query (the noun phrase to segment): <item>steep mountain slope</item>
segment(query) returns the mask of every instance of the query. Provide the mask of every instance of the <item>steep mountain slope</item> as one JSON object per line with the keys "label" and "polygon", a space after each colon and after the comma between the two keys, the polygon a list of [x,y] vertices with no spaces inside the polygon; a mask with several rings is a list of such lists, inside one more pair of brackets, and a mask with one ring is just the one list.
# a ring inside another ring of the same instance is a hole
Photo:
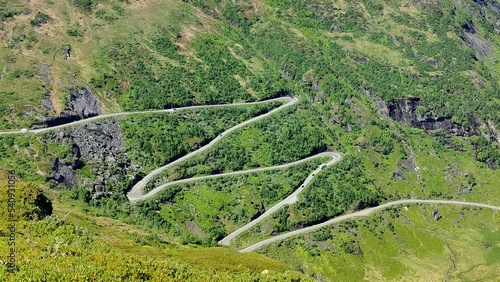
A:
{"label": "steep mountain slope", "polygon": [[[200,1],[106,0],[0,0],[0,131],[42,128],[109,113],[258,101],[281,96],[296,96],[298,104],[233,132],[205,152],[180,163],[156,177],[147,185],[148,190],[172,180],[285,164],[328,150],[341,151],[344,160],[319,172],[294,205],[286,206],[236,239],[232,247],[241,248],[274,235],[322,222],[333,217],[396,199],[451,199],[499,205],[500,125],[500,5],[494,1],[430,0],[426,1],[326,0],[279,1],[275,0]],[[33,182],[63,202],[62,211],[69,203],[94,216],[104,216],[141,228],[154,229],[171,244],[215,246],[217,241],[252,220],[297,189],[320,160],[277,171],[219,178],[168,187],[154,198],[131,205],[125,195],[133,185],[150,172],[204,145],[228,128],[281,105],[275,101],[258,105],[143,114],[104,120],[37,135],[0,135],[0,171],[6,175],[14,169],[22,182]],[[471,244],[459,244],[468,234],[453,234],[457,227],[447,221],[461,217],[446,207],[446,223],[430,219],[433,207],[410,207],[410,216],[400,209],[375,215],[368,220],[351,222],[268,247],[261,252],[317,279],[413,280],[482,279],[493,277],[500,258],[492,254],[498,247],[497,212],[477,211],[481,223],[473,224],[469,218],[456,219],[470,229]],[[453,270],[433,275],[427,272],[435,257],[441,267],[448,270],[449,251],[453,254]],[[409,226],[414,226],[431,239],[407,236]],[[405,261],[388,270],[379,261],[390,262],[396,257]],[[466,252],[487,258],[476,265]],[[357,265],[357,274],[351,274],[342,263]],[[429,252],[417,252],[415,239]],[[96,279],[115,278],[96,273]],[[392,247],[386,252],[378,248],[385,245]],[[489,248],[475,244],[488,241]],[[45,219],[31,224],[48,224]],[[209,249],[215,253],[227,250]]]}

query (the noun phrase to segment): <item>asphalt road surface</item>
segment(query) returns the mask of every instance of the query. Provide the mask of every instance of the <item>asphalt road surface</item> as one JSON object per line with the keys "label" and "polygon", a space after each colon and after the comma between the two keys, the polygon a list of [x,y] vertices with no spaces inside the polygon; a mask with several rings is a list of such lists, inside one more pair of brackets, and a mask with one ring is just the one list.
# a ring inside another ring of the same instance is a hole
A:
{"label": "asphalt road surface", "polygon": [[218,242],[221,245],[229,245],[232,239],[233,239],[240,234],[246,231],[278,210],[285,205],[292,204],[296,202],[298,198],[297,197],[306,187],[315,176],[325,167],[332,165],[340,160],[341,156],[337,153],[329,152],[325,152],[317,155],[326,156],[332,157],[332,160],[325,164],[322,164],[308,176],[302,184],[289,196],[274,206],[269,209],[259,217],[253,220],[244,226],[236,230]]}
{"label": "asphalt road surface", "polygon": [[241,103],[223,104],[213,105],[204,105],[183,107],[177,108],[158,110],[135,111],[131,112],[122,112],[96,116],[89,118],[79,120],[61,125],[51,127],[36,129],[26,129],[24,128],[17,131],[6,131],[0,132],[0,135],[27,134],[30,133],[34,134],[46,132],[86,123],[94,122],[100,120],[115,117],[143,114],[158,113],[168,113],[177,111],[209,108],[228,107],[251,105],[266,103],[273,101],[285,101],[289,103],[293,101],[296,102],[297,98],[283,97],[278,98],[255,102]]}
{"label": "asphalt road surface", "polygon": [[[151,172],[135,185],[132,188],[127,195],[130,201],[135,201],[148,198],[157,193],[162,189],[155,189],[153,194],[149,194],[144,195],[143,190],[147,183],[155,176],[172,166],[186,160],[199,154],[205,151],[214,145],[222,139],[226,135],[234,131],[251,123],[258,121],[267,117],[275,113],[293,105],[298,102],[297,98],[284,97],[282,98],[274,99],[277,100],[286,101],[287,103],[279,107],[259,116],[252,118],[241,123],[225,131],[221,134],[215,138],[209,143],[198,149],[166,165],[162,167],[156,169]],[[250,103],[239,104],[242,105],[247,105]]]}
{"label": "asphalt road surface", "polygon": [[403,204],[414,204],[418,203],[427,204],[444,204],[461,205],[472,206],[491,209],[500,210],[500,207],[478,203],[468,202],[455,201],[441,200],[424,200],[411,199],[407,200],[401,200],[387,203],[374,207],[359,211],[354,213],[341,216],[334,218],[322,223],[293,231],[270,238],[257,243],[246,248],[239,252],[249,252],[254,251],[266,245],[283,240],[290,237],[301,234],[313,231],[332,224],[357,217],[366,216],[370,215],[372,212],[384,209],[388,207]]}

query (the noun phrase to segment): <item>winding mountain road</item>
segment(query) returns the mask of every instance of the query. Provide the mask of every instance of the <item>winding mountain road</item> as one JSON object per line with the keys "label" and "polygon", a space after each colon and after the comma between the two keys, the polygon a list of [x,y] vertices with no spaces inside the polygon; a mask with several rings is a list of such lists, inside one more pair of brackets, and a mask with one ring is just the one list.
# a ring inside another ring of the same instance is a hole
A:
{"label": "winding mountain road", "polygon": [[[146,185],[153,177],[157,175],[176,164],[177,164],[190,158],[205,151],[217,143],[226,135],[234,131],[251,123],[255,122],[295,104],[298,100],[297,98],[287,97],[274,99],[288,102],[287,103],[266,113],[256,117],[250,119],[230,128],[222,133],[207,144],[196,150],[162,167],[155,169],[134,185],[127,195],[130,201],[136,201],[148,198],[152,196],[162,190],[165,186],[159,190],[159,186],[149,193],[145,195],[143,194],[143,190]],[[251,103],[238,104],[241,105],[248,105]],[[261,102],[253,102],[256,103],[263,103]],[[230,104],[233,105],[239,105],[237,104]],[[189,180],[187,178],[186,182]]]}
{"label": "winding mountain road", "polygon": [[[298,198],[297,197],[305,188],[316,175],[324,168],[328,166],[332,165],[340,160],[341,156],[337,153],[329,152],[325,152],[317,155],[314,157],[321,156],[325,156],[332,157],[332,160],[325,164],[322,164],[308,176],[298,189],[294,191],[291,195],[269,209],[257,218],[253,220],[244,226],[236,230],[218,242],[220,245],[224,245],[226,246],[230,244],[231,240],[240,234],[246,231],[278,210],[285,205],[292,204],[296,202]],[[304,159],[297,162],[302,162],[308,159]]]}
{"label": "winding mountain road", "polygon": [[462,205],[478,207],[492,209],[496,210],[500,210],[500,207],[484,204],[479,203],[445,200],[425,200],[410,199],[406,200],[401,200],[387,203],[374,207],[363,210],[353,213],[337,217],[324,222],[319,224],[296,230],[270,238],[257,243],[250,246],[240,251],[241,252],[249,252],[254,251],[266,245],[283,240],[290,237],[301,234],[313,231],[332,224],[357,217],[367,216],[376,211],[384,209],[393,206],[403,204],[441,204]]}
{"label": "winding mountain road", "polygon": [[[178,180],[169,182],[161,185],[155,188],[146,194],[141,195],[131,199],[129,196],[130,201],[136,201],[146,199],[151,197],[155,195],[159,192],[167,187],[174,185],[191,182],[222,177],[230,176],[247,174],[266,171],[282,169],[298,165],[313,159],[321,157],[332,157],[335,161],[335,158],[340,158],[339,154],[328,152],[324,152],[297,161],[281,165],[251,169],[211,175],[195,177],[191,178]],[[307,184],[305,181],[303,185],[307,185],[308,182],[306,178]],[[297,194],[301,192],[297,190],[298,191],[293,192]],[[328,165],[332,162],[330,162],[325,165]]]}
{"label": "winding mountain road", "polygon": [[24,128],[17,131],[4,131],[0,132],[0,135],[5,135],[24,134],[31,133],[36,134],[55,130],[82,124],[93,122],[104,119],[115,117],[134,115],[142,114],[159,113],[169,113],[177,111],[200,109],[211,108],[233,107],[238,106],[243,106],[267,103],[273,101],[283,101],[288,103],[284,106],[288,106],[297,102],[297,98],[285,97],[271,99],[255,102],[226,104],[208,105],[190,106],[177,108],[158,110],[132,111],[134,112],[123,112],[100,115],[64,124],[56,126],[44,128],[36,129],[26,129]]}
{"label": "winding mountain road", "polygon": [[[218,136],[206,145],[170,163],[151,172],[135,185],[127,195],[131,202],[146,199],[152,197],[162,190],[169,186],[189,182],[235,175],[239,175],[265,171],[281,169],[297,165],[319,157],[330,157],[333,159],[326,164],[322,164],[307,177],[298,189],[289,196],[246,225],[238,229],[218,242],[222,245],[229,245],[232,239],[254,226],[278,210],[285,205],[296,203],[298,196],[319,172],[326,167],[334,164],[342,158],[338,153],[328,152],[321,153],[307,158],[290,163],[276,166],[252,169],[240,171],[197,177],[169,182],[155,188],[146,194],[143,194],[143,190],[146,184],[155,176],[174,165],[203,152],[217,143],[226,135],[240,128],[269,116],[287,107],[289,107],[297,103],[298,99],[294,97],[282,97],[263,101],[243,103],[192,106],[160,110],[152,110],[114,113],[92,117],[57,126],[32,130],[26,129],[22,129],[18,131],[8,131],[0,132],[0,135],[29,134],[36,134],[64,128],[76,125],[88,123],[108,118],[113,117],[153,113],[165,113],[178,111],[208,108],[229,107],[267,103],[271,101],[283,101],[287,103],[266,113],[243,122],[225,131]],[[272,243],[280,241],[293,236],[313,231],[338,222],[358,217],[367,216],[376,211],[392,206],[404,204],[444,204],[472,206],[497,210],[500,210],[500,207],[479,203],[443,200],[427,200],[410,199],[391,202],[349,214],[336,217],[322,223],[296,230],[267,239],[252,245],[239,252],[250,252]]]}

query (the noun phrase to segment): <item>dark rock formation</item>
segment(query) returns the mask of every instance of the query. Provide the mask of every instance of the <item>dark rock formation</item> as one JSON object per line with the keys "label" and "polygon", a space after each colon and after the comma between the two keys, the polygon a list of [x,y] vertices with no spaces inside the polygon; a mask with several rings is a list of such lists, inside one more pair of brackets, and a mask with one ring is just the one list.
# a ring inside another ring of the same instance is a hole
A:
{"label": "dark rock formation", "polygon": [[477,34],[474,26],[472,22],[468,23],[467,23],[462,26],[463,32],[462,36],[461,37],[465,44],[471,48],[475,49],[480,56],[488,56],[492,51],[491,52],[491,47]]}
{"label": "dark rock formation", "polygon": [[51,91],[44,85],[42,85],[42,89],[44,90],[45,94],[41,101],[41,103],[45,110],[50,113],[55,113],[55,111],[52,100],[51,99]]}
{"label": "dark rock formation", "polygon": [[342,28],[343,30],[343,25],[335,24],[333,25],[331,25],[330,30],[337,31],[341,30]]}
{"label": "dark rock formation", "polygon": [[427,61],[430,65],[434,66],[438,66],[440,65],[439,61],[435,60],[429,60]]}
{"label": "dark rock formation", "polygon": [[354,58],[354,61],[357,62],[364,63],[368,62],[368,59],[364,57],[358,57]]}
{"label": "dark rock formation", "polygon": [[69,98],[69,107],[71,111],[76,113],[80,118],[85,118],[95,116],[101,114],[101,105],[97,97],[97,95],[88,88],[84,88],[79,91],[72,91]]}
{"label": "dark rock formation", "polygon": [[122,152],[124,148],[124,139],[118,120],[108,120],[98,123],[91,123],[80,126],[76,126],[71,129],[71,135],[75,144],[80,148],[80,155],[84,158],[86,163],[100,163],[106,166],[115,166],[119,163],[116,156]]}
{"label": "dark rock formation", "polygon": [[37,12],[37,13],[33,19],[31,21],[31,25],[40,27],[41,26],[49,21],[49,16],[41,12]]}
{"label": "dark rock formation", "polygon": [[487,6],[487,5],[486,1],[480,0],[474,0],[472,1],[479,5],[483,7]]}
{"label": "dark rock formation", "polygon": [[415,167],[413,166],[413,162],[409,159],[404,159],[398,164],[395,171],[392,176],[392,179],[403,180],[405,180],[406,179],[405,174],[410,172],[414,172],[415,171]]}
{"label": "dark rock formation", "polygon": [[384,118],[388,118],[389,116],[389,110],[387,105],[383,99],[370,91],[370,90],[363,88],[358,89],[358,90],[369,98],[372,99],[375,105],[379,110],[379,114],[381,114]]}
{"label": "dark rock formation", "polygon": [[53,173],[53,176],[49,179],[52,183],[61,184],[69,188],[74,187],[78,185],[78,181],[76,177],[75,164],[72,162],[67,162],[63,161],[58,158],[51,161],[51,165]]}
{"label": "dark rock formation", "polygon": [[260,203],[260,205],[257,212],[253,215],[251,216],[250,220],[253,220],[259,217],[263,214],[264,214],[266,210],[263,203]]}
{"label": "dark rock formation", "polygon": [[419,98],[411,98],[409,99],[396,99],[391,101],[388,106],[389,116],[396,121],[405,123],[412,127],[427,130],[442,130],[446,133],[461,136],[468,136],[473,134],[475,130],[472,128],[464,128],[461,124],[453,123],[450,117],[423,117],[415,110],[420,106],[426,106],[425,103],[421,102]]}
{"label": "dark rock formation", "polygon": [[491,9],[497,12],[498,13],[500,13],[500,3],[491,3]]}
{"label": "dark rock formation", "polygon": [[[124,189],[140,180],[138,176],[139,167],[132,165],[131,160],[125,155],[124,137],[117,119],[110,119],[105,121],[80,125],[72,127],[66,136],[61,130],[54,138],[52,142],[72,143],[72,158],[76,161],[64,163],[57,159],[53,163],[53,173],[52,182],[58,183],[68,187],[73,187],[80,184],[89,190],[93,192],[93,198],[97,199],[101,197],[106,197],[110,195],[110,190],[115,190]],[[76,174],[76,170],[85,166],[92,172],[91,179],[77,179]]]}
{"label": "dark rock formation", "polygon": [[46,126],[54,126],[94,116],[101,114],[101,104],[96,94],[89,88],[86,87],[79,91],[73,90],[70,94],[68,98],[68,102],[67,106],[61,113],[59,117],[51,118],[45,121]]}
{"label": "dark rock formation", "polygon": [[487,126],[489,133],[488,131],[487,135],[491,141],[500,143],[500,133],[496,128],[493,122],[491,120],[487,122]]}
{"label": "dark rock formation", "polygon": [[71,57],[71,55],[72,51],[70,46],[66,47],[68,48],[63,49],[62,53],[64,60],[66,60]]}
{"label": "dark rock formation", "polygon": [[473,2],[479,5],[479,6],[491,9],[493,12],[500,13],[500,4],[493,0],[473,0]]}
{"label": "dark rock formation", "polygon": [[431,215],[435,221],[439,221],[442,217],[442,215],[437,211],[439,210],[433,210],[431,213]]}

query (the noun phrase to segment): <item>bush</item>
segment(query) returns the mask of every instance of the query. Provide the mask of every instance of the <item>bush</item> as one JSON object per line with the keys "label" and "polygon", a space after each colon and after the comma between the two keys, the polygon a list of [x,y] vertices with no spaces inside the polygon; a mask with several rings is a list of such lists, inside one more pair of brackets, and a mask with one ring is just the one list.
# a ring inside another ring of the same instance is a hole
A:
{"label": "bush", "polygon": [[34,18],[35,19],[32,19],[30,23],[31,23],[32,26],[41,26],[49,21],[49,16],[41,12],[37,12],[37,13]]}
{"label": "bush", "polygon": [[70,3],[81,10],[85,12],[90,12],[95,8],[99,1],[100,0],[70,0]]}

